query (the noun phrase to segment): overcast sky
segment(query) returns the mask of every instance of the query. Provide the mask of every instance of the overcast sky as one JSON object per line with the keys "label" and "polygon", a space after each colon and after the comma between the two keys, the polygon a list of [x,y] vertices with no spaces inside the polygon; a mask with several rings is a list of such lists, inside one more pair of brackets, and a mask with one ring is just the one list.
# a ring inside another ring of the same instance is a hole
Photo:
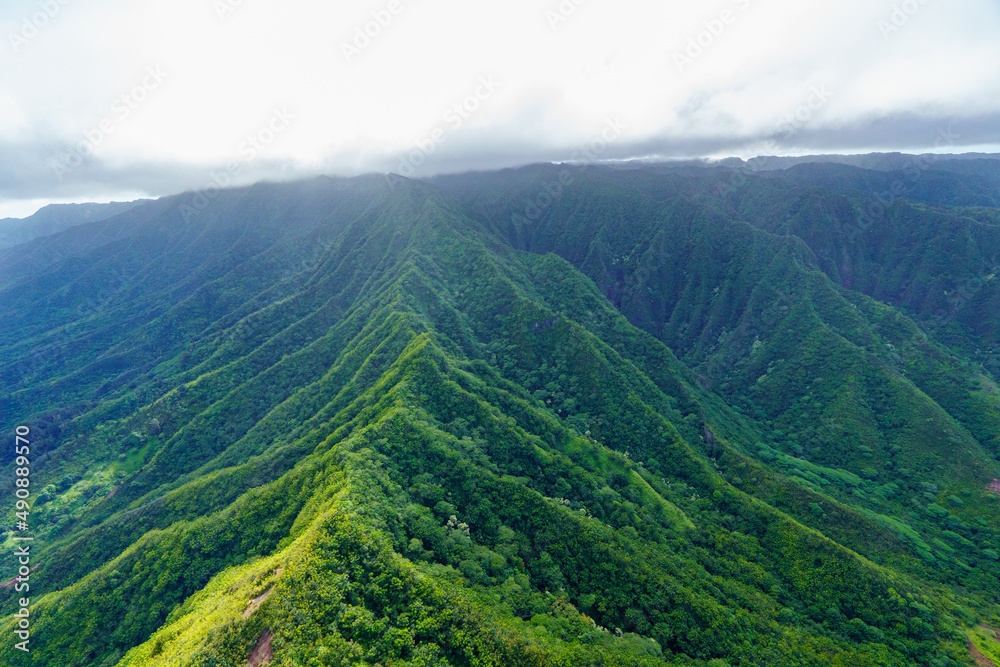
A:
{"label": "overcast sky", "polygon": [[380,171],[419,175],[547,161],[873,151],[1000,151],[1000,4],[995,0],[690,0],[339,0],[3,0],[0,17],[0,217],[26,215],[49,201],[101,201],[163,195],[223,183]]}

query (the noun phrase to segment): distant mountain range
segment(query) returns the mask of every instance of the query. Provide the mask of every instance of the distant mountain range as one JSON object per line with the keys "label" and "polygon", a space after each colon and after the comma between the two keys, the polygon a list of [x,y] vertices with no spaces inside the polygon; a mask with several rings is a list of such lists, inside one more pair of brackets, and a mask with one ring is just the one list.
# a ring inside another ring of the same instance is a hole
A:
{"label": "distant mountain range", "polygon": [[[801,164],[820,163],[827,163],[847,165],[875,171],[905,171],[917,164],[932,164],[939,165],[987,160],[1000,160],[1000,154],[973,153],[957,154],[907,154],[896,152],[853,155],[820,155],[789,157],[785,156],[761,156],[748,160],[744,163],[754,169],[765,171],[787,169]],[[952,165],[960,169],[960,165]]]}
{"label": "distant mountain range", "polygon": [[[228,189],[192,214],[189,194],[159,199],[0,251],[0,392],[0,492],[5,530],[0,555],[0,664],[18,667],[293,665],[447,666],[512,665],[949,667],[1000,664],[1000,219],[996,158],[866,158],[875,169],[826,161],[773,170],[738,164],[541,165],[416,180],[380,174]],[[16,532],[21,520],[31,528],[30,590],[19,590]],[[23,604],[30,608],[31,654],[12,642]],[[33,505],[18,517],[14,495],[29,476]],[[13,445],[19,425],[31,449],[20,461]]]}
{"label": "distant mountain range", "polygon": [[33,215],[23,219],[13,218],[0,219],[0,249],[7,248],[40,237],[56,233],[77,225],[89,222],[97,222],[125,212],[149,200],[138,200],[131,202],[115,202],[104,204],[85,203],[81,204],[56,204],[45,206]]}

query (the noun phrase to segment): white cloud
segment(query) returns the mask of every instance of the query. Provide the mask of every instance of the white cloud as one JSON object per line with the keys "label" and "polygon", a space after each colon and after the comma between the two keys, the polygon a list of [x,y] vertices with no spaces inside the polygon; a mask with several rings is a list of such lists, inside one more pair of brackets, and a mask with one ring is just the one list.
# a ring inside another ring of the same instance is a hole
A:
{"label": "white cloud", "polygon": [[[980,120],[1000,116],[1000,7],[988,0],[967,0],[959,5],[938,0],[770,0],[718,0],[702,3],[668,3],[650,0],[507,0],[372,0],[334,3],[318,0],[155,0],[139,3],[116,0],[54,0],[61,8],[15,51],[8,42],[39,9],[41,1],[14,0],[0,9],[4,42],[0,49],[0,138],[34,154],[33,163],[44,164],[56,148],[76,145],[105,119],[154,66],[170,75],[113,127],[86,164],[59,179],[41,168],[26,197],[75,195],[136,189],[140,181],[155,191],[199,186],[207,169],[238,158],[241,144],[279,108],[291,109],[296,120],[243,175],[248,179],[279,173],[301,175],[320,169],[343,173],[389,169],[441,125],[447,110],[467,97],[484,75],[504,84],[443,139],[424,167],[433,171],[461,165],[559,159],[592,138],[609,116],[626,118],[630,127],[620,147],[740,152],[747,144],[764,139],[807,101],[814,86],[826,86],[836,94],[796,129],[798,143],[822,135],[826,151],[838,131],[900,116],[924,116],[929,126],[977,116],[977,143],[1000,143],[1000,129]],[[894,6],[917,7],[888,35],[878,22],[893,19]],[[18,177],[0,173],[0,197],[17,197]],[[843,150],[858,148],[857,135],[843,135]],[[913,148],[924,144],[920,135],[906,141]],[[374,33],[356,44],[357,30]],[[344,43],[358,50],[347,59]],[[678,53],[691,60],[679,69]]]}

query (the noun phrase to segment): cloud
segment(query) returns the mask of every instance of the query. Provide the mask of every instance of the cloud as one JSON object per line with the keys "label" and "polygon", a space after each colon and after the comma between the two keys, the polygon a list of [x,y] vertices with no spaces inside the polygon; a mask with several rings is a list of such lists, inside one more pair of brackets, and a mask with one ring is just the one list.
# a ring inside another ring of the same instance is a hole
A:
{"label": "cloud", "polygon": [[[939,130],[954,126],[956,148],[1000,143],[1000,7],[988,0],[967,0],[957,7],[937,0],[794,0],[735,0],[674,4],[642,0],[510,0],[502,4],[459,0],[369,0],[342,4],[315,0],[175,0],[169,3],[136,3],[123,0],[12,0],[0,14],[0,192],[2,199],[84,198],[121,191],[157,195],[206,186],[219,171],[237,165],[232,182],[300,177],[320,172],[345,174],[413,168],[418,174],[569,159],[598,138],[606,122],[618,118],[628,129],[601,153],[603,157],[720,155],[730,153],[932,149]],[[280,133],[268,128],[276,112],[292,118]],[[247,143],[256,137],[263,146],[248,160]],[[487,95],[480,95],[484,78],[500,84]]]}

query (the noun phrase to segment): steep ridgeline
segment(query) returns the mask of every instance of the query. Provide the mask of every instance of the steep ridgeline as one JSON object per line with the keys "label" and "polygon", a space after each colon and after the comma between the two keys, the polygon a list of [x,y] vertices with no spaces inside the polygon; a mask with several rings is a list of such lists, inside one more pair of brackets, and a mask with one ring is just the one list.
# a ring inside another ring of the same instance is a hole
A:
{"label": "steep ridgeline", "polygon": [[799,185],[818,186],[847,193],[866,195],[875,199],[884,205],[901,198],[916,202],[971,207],[1000,207],[1000,160],[993,156],[976,159],[953,159],[949,156],[924,155],[920,156],[901,156],[898,165],[890,169],[817,163],[802,164],[769,174],[777,178]]}
{"label": "steep ridgeline", "polygon": [[[436,185],[381,177],[327,179],[226,191],[196,217],[181,215],[190,195],[151,202],[128,213],[0,252],[7,273],[0,279],[0,429],[32,428],[33,550],[30,655],[0,642],[0,664],[54,666],[241,665],[269,658],[274,665],[954,665],[968,662],[970,642],[986,656],[997,649],[988,626],[999,625],[998,503],[986,487],[999,473],[996,440],[997,392],[990,376],[936,341],[904,314],[830,278],[804,240],[756,225],[734,202],[711,195],[728,173],[689,177],[642,171],[581,170],[532,218],[511,219],[511,208],[537,196],[561,169],[541,167]],[[1,635],[12,638],[19,593],[0,588]],[[14,477],[10,451],[3,450],[2,493],[10,499]],[[6,541],[0,567],[14,576],[13,542]]]}
{"label": "steep ridgeline", "polygon": [[54,234],[77,225],[104,220],[128,211],[144,203],[149,200],[139,200],[130,202],[113,202],[105,204],[54,204],[43,207],[34,214],[22,219],[10,218],[0,219],[0,249],[5,249],[44,236]]}

